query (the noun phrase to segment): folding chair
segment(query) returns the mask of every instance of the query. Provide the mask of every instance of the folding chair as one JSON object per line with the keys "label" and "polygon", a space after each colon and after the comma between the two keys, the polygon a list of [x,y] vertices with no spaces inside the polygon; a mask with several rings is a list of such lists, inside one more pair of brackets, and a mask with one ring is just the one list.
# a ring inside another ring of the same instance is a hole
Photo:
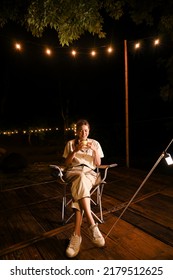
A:
{"label": "folding chair", "polygon": [[[102,197],[104,186],[106,183],[106,179],[109,167],[110,168],[118,166],[115,162],[114,164],[105,165],[101,165],[97,167],[97,171],[100,175],[101,176],[101,180],[98,184],[93,186],[90,193],[91,205],[91,211],[94,216],[100,223],[104,223],[102,208]],[[61,219],[63,224],[66,224],[73,217],[74,213],[72,213],[67,219],[66,216],[66,209],[68,205],[72,202],[72,198],[71,198],[67,200],[67,191],[68,183],[64,180],[63,175],[64,170],[65,168],[64,166],[56,165],[49,165],[52,170],[52,176],[57,178],[57,182],[59,182],[63,187],[62,206]],[[92,205],[97,205],[99,209],[99,214],[96,215],[92,209]],[[94,193],[96,193],[95,199],[94,197]]]}

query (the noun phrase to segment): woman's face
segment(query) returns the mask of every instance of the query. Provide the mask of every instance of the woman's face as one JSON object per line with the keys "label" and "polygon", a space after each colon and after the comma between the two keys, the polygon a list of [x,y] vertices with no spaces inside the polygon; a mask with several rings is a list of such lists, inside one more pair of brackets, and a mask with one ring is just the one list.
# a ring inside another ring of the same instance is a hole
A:
{"label": "woman's face", "polygon": [[86,140],[88,137],[89,133],[89,129],[88,125],[83,125],[78,129],[77,134],[80,140]]}

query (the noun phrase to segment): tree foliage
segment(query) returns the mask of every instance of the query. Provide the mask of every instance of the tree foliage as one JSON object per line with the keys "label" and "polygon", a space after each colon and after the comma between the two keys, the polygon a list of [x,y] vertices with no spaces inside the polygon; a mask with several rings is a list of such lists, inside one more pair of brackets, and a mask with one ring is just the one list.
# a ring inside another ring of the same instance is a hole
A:
{"label": "tree foliage", "polygon": [[68,45],[75,40],[79,39],[81,35],[87,31],[92,34],[97,34],[99,38],[104,38],[106,35],[103,30],[104,17],[103,19],[102,12],[105,10],[112,18],[118,19],[122,16],[123,12],[123,1],[117,1],[109,0],[105,1],[95,0],[47,0],[26,0],[28,1],[19,0],[13,1],[7,0],[0,3],[0,27],[2,27],[9,21],[14,21],[26,27],[27,31],[31,32],[33,36],[37,37],[41,37],[45,29],[49,28],[53,29],[57,32],[60,44],[63,46]]}
{"label": "tree foliage", "polygon": [[23,26],[36,37],[42,37],[44,31],[50,28],[56,30],[59,41],[62,46],[71,44],[73,41],[78,40],[86,31],[101,38],[107,37],[103,29],[104,23],[104,17],[105,15],[117,21],[123,16],[129,16],[137,25],[144,22],[149,25],[154,25],[162,31],[166,31],[173,36],[173,4],[172,0],[102,0],[35,0],[1,0],[0,5],[0,25],[1,29],[8,21],[13,21]]}

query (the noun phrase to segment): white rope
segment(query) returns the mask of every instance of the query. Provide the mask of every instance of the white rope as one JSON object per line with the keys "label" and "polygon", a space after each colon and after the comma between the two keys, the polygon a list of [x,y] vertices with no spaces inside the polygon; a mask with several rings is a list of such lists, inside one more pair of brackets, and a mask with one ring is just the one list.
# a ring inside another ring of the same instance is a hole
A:
{"label": "white rope", "polygon": [[117,219],[113,224],[112,226],[106,235],[105,238],[106,239],[111,232],[122,216],[125,212],[136,196],[141,189],[152,173],[163,157],[164,157],[167,150],[170,146],[173,141],[173,139],[172,139],[166,148],[162,153],[154,165],[151,169],[150,171],[145,178],[137,190],[128,203],[120,215]]}

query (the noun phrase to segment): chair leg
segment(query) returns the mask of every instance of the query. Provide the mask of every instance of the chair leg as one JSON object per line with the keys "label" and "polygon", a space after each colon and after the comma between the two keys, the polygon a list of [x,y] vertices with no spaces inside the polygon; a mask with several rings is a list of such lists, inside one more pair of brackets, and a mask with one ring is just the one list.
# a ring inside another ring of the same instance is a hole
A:
{"label": "chair leg", "polygon": [[63,190],[63,194],[62,205],[62,209],[61,218],[63,225],[65,222],[65,215],[66,201],[66,185],[64,185]]}
{"label": "chair leg", "polygon": [[91,209],[91,212],[96,219],[101,223],[105,222],[104,221],[102,217],[101,216],[101,220]]}
{"label": "chair leg", "polygon": [[66,217],[66,207],[71,203],[72,199],[70,199],[67,203],[66,193],[66,189],[67,185],[65,184],[64,183],[63,190],[63,194],[62,203],[62,207],[61,220],[63,225],[67,224],[70,219],[74,216],[74,213],[71,214],[70,217],[69,216],[67,220]]}
{"label": "chair leg", "polygon": [[103,224],[104,221],[103,219],[102,204],[102,195],[104,184],[101,184],[98,189],[97,192],[97,202],[99,206],[100,214],[100,218]]}
{"label": "chair leg", "polygon": [[[94,190],[93,191],[91,195],[96,191],[97,192],[96,197],[96,201],[94,201],[91,197],[91,203],[95,204],[93,205],[98,205],[99,209],[99,213],[100,217],[99,217],[91,210],[92,213],[95,218],[101,223],[105,222],[104,221],[103,219],[102,204],[102,196],[104,184],[103,183],[96,187],[98,188]],[[66,220],[66,207],[70,204],[71,200],[70,199],[67,203],[66,194],[66,184],[64,184],[63,189],[62,209],[61,219],[63,224],[64,225],[68,223],[70,219],[74,216],[74,213],[72,213]]]}
{"label": "chair leg", "polygon": [[72,213],[68,219],[66,220],[64,220],[64,224],[67,224],[69,220],[73,217],[75,213]]}
{"label": "chair leg", "polygon": [[[103,219],[102,204],[102,199],[101,201],[102,195],[104,184],[100,184],[102,185],[97,186],[96,193],[97,191],[96,197],[96,201],[94,201],[91,197],[91,203],[95,204],[93,205],[98,205],[100,214],[100,218],[92,211],[91,211],[94,217],[101,223],[105,222],[104,221]],[[93,194],[95,190],[94,190],[91,195]]]}

